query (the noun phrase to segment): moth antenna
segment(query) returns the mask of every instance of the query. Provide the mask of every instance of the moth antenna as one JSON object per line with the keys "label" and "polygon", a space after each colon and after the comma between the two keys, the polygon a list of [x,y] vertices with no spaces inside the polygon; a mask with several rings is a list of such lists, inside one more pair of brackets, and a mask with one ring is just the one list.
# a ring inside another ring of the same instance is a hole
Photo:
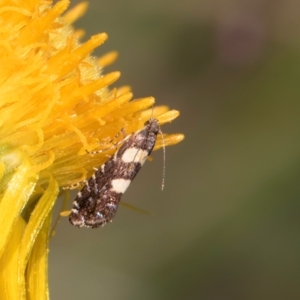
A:
{"label": "moth antenna", "polygon": [[[163,168],[162,179],[162,183],[161,187],[162,191],[164,190],[165,182],[166,165],[166,156],[165,143],[162,131],[161,130],[160,128],[159,132],[161,136],[162,140],[163,150]],[[153,104],[152,109],[151,119],[153,119],[154,110],[154,106]]]}
{"label": "moth antenna", "polygon": [[165,183],[165,179],[166,167],[166,156],[165,143],[162,131],[160,130],[159,129],[160,136],[161,134],[163,149],[163,167],[162,182],[162,187],[161,185],[162,191],[163,191]]}

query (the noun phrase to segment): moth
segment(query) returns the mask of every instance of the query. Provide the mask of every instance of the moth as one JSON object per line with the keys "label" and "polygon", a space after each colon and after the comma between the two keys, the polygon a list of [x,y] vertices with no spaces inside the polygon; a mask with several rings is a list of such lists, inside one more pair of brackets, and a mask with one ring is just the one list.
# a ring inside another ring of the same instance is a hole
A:
{"label": "moth", "polygon": [[158,133],[160,132],[158,120],[154,118],[151,118],[144,124],[144,128],[126,137],[121,146],[110,159],[106,162],[95,172],[75,198],[69,219],[70,223],[75,226],[80,227],[96,228],[104,225],[112,220],[115,215],[122,196],[145,162],[152,151],[156,141]]}

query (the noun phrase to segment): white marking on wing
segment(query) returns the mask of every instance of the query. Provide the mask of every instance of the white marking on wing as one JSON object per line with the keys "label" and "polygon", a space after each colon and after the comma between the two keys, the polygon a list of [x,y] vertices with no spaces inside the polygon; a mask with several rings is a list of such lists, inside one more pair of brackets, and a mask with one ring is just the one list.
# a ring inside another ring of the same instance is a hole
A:
{"label": "white marking on wing", "polygon": [[145,161],[148,156],[148,151],[146,150],[139,149],[135,147],[130,147],[132,148],[128,148],[123,154],[122,157],[122,161],[125,163],[139,162],[140,164],[144,164]]}
{"label": "white marking on wing", "polygon": [[131,182],[131,180],[123,179],[115,179],[111,181],[112,188],[111,189],[111,190],[117,193],[124,193],[130,184]]}

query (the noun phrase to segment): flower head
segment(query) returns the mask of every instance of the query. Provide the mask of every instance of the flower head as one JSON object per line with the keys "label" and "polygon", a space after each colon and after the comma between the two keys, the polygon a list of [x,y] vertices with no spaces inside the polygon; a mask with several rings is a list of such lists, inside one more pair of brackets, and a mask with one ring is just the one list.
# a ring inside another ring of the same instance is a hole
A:
{"label": "flower head", "polygon": [[[139,130],[152,115],[162,124],[171,121],[180,114],[176,111],[169,111],[166,106],[151,108],[155,103],[152,97],[133,100],[129,88],[110,89],[107,87],[118,79],[120,72],[103,75],[102,68],[113,60],[116,54],[111,53],[97,60],[89,54],[107,39],[106,33],[95,35],[83,44],[78,41],[83,31],[75,31],[70,24],[84,12],[86,4],[80,4],[62,17],[70,2],[66,0],[60,1],[53,6],[51,1],[34,0],[30,1],[19,1],[3,0],[0,7],[0,191],[0,224],[1,228],[0,245],[0,288],[3,299],[17,299],[22,296],[37,299],[47,298],[47,251],[52,209],[60,188],[76,183],[90,176],[93,172],[93,167],[101,165],[107,160],[107,153],[90,155],[89,152],[107,148],[107,144],[122,128],[129,133]],[[183,134],[164,135],[164,145],[175,144],[183,139]],[[162,147],[162,141],[159,137],[155,148]]]}

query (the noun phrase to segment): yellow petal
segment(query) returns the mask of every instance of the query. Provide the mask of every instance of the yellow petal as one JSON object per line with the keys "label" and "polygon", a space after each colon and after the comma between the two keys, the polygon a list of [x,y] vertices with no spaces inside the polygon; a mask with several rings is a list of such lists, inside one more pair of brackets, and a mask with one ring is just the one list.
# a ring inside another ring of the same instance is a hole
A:
{"label": "yellow petal", "polygon": [[49,300],[48,281],[48,252],[49,238],[49,234],[51,223],[51,215],[49,214],[45,220],[41,229],[35,241],[34,246],[32,250],[26,271],[27,300],[35,300],[37,299],[42,300]]}
{"label": "yellow petal", "polygon": [[14,151],[1,158],[7,163],[16,164],[20,163],[20,164],[13,173],[10,178],[5,178],[11,176],[7,175],[2,181],[2,185],[5,185],[6,179],[7,181],[5,191],[1,198],[0,207],[0,226],[1,230],[0,241],[0,256],[2,255],[11,233],[19,217],[22,210],[29,199],[34,189],[36,183],[38,179],[38,174],[32,171],[32,167],[29,161],[26,156],[22,152],[18,151]]}
{"label": "yellow petal", "polygon": [[22,295],[25,295],[25,287],[24,282],[20,281],[19,274],[19,263],[20,241],[26,226],[25,222],[20,216],[17,220],[8,242],[6,246],[6,250],[2,256],[0,260],[0,282],[1,300],[23,299]]}

